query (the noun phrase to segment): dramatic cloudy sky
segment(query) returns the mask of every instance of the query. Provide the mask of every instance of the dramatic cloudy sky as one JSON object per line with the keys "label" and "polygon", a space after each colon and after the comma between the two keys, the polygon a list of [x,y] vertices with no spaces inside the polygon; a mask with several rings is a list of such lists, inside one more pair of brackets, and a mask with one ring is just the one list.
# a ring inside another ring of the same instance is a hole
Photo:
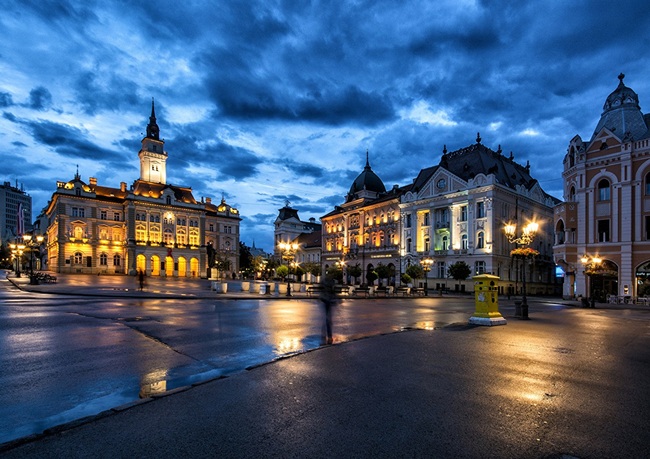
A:
{"label": "dramatic cloudy sky", "polygon": [[168,154],[168,183],[192,186],[196,197],[224,198],[242,212],[242,241],[271,251],[274,218],[287,199],[303,219],[318,218],[342,202],[350,184],[363,168],[367,149],[373,169],[388,187],[410,183],[420,168],[438,164],[444,144],[451,151],[473,144],[479,131],[485,145],[513,152],[518,163],[531,162],[531,172],[547,192],[561,199],[561,167],[567,144],[576,133],[590,139],[608,94],[616,88],[620,71],[626,74],[625,83],[639,93],[642,110],[650,109],[650,9],[645,0],[474,1],[470,0],[220,1],[0,0],[0,180],[21,183],[33,198],[35,213],[45,206],[58,180],[72,180],[77,166],[84,181],[96,176],[100,185],[113,186],[134,181],[140,175],[137,155],[154,96],[159,124]]}

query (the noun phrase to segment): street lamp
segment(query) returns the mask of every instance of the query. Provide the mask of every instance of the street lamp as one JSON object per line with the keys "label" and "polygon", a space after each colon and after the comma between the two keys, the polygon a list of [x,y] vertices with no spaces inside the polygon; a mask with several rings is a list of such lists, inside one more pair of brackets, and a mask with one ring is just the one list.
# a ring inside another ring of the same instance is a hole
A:
{"label": "street lamp", "polygon": [[528,308],[526,286],[526,273],[525,271],[526,261],[530,256],[534,256],[539,253],[533,249],[527,248],[533,241],[539,229],[539,224],[535,222],[531,222],[523,228],[522,233],[518,238],[516,235],[517,225],[510,223],[503,228],[508,241],[522,247],[518,247],[511,252],[512,256],[523,259],[522,268],[522,293],[521,312],[518,311],[516,306],[515,316],[525,320],[529,319],[528,314]]}
{"label": "street lamp", "polygon": [[[300,246],[296,243],[287,243],[281,242],[278,246],[282,253],[282,259],[287,259],[287,267],[290,268],[290,263],[293,259],[295,253]],[[287,292],[286,296],[289,297],[293,296],[291,292],[291,288],[290,281],[289,277],[287,275]]]}
{"label": "street lamp", "polygon": [[34,271],[33,267],[34,261],[33,253],[35,248],[40,246],[44,239],[44,237],[40,235],[35,238],[30,234],[23,235],[23,240],[25,244],[30,250],[30,284],[35,284],[37,283],[34,277]]}
{"label": "street lamp", "polygon": [[15,259],[16,263],[15,272],[17,278],[21,277],[20,266],[20,262],[26,245],[22,244],[13,243],[9,245],[11,250],[13,258]]}
{"label": "street lamp", "polygon": [[425,296],[428,296],[428,281],[427,277],[428,273],[431,269],[434,262],[434,260],[430,258],[425,258],[420,261],[420,263],[424,272],[424,281],[425,279],[424,292]]}
{"label": "street lamp", "polygon": [[579,259],[583,265],[586,282],[585,289],[587,300],[591,305],[591,307],[595,307],[595,299],[592,291],[593,285],[591,281],[591,277],[594,271],[598,269],[602,262],[602,258],[597,255],[592,257],[585,254]]}

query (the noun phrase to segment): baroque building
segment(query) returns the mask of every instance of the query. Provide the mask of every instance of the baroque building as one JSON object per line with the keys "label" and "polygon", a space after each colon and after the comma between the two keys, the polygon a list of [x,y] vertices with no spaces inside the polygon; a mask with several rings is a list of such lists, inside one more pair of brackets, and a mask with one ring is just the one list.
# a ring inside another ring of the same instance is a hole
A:
{"label": "baroque building", "polygon": [[396,186],[387,191],[383,182],[371,168],[367,152],[365,168],[353,182],[346,197],[345,202],[321,218],[322,226],[322,265],[325,272],[331,267],[344,263],[348,268],[357,265],[361,268],[361,275],[356,280],[348,276],[347,283],[365,283],[367,273],[372,271],[380,264],[388,266],[391,272],[388,282],[393,285],[399,277],[400,257],[400,197],[405,190]]}
{"label": "baroque building", "polygon": [[[297,209],[290,207],[288,200],[284,207],[280,208],[274,224],[274,257],[279,260],[292,258],[290,259],[299,263],[320,263],[321,252],[320,248],[321,244],[320,236],[321,232],[321,224],[316,222],[315,218],[311,218],[307,221],[302,221],[299,216]],[[297,248],[289,253],[282,249],[287,244],[295,244]]]}
{"label": "baroque building", "polygon": [[530,293],[541,294],[559,293],[554,271],[552,246],[553,238],[553,207],[559,201],[543,191],[538,182],[530,174],[530,167],[517,164],[512,154],[504,156],[500,148],[496,152],[483,145],[478,135],[476,144],[448,153],[445,148],[438,165],[422,169],[411,184],[386,190],[384,184],[371,168],[367,158],[364,169],[351,185],[346,201],[322,218],[323,269],[342,262],[348,267],[359,264],[362,269],[361,282],[365,282],[366,274],[381,264],[390,267],[389,285],[397,285],[401,276],[410,264],[420,264],[424,258],[433,260],[433,266],[427,276],[427,286],[437,288],[449,288],[448,267],[459,261],[467,262],[474,274],[491,273],[501,277],[500,292],[518,293],[522,274],[517,263],[513,263],[510,252],[514,247],[505,236],[504,225],[516,222],[521,228],[529,222],[539,223],[540,230],[531,247],[541,252],[525,271]]}
{"label": "baroque building", "polygon": [[128,274],[132,275],[141,270],[152,276],[207,277],[214,275],[217,260],[221,261],[221,270],[238,272],[239,225],[241,218],[237,209],[230,206],[222,199],[219,205],[213,204],[211,198],[196,200],[190,187],[167,184],[167,153],[156,122],[155,107],[152,100],[151,114],[138,156],[140,161],[140,176],[129,188],[124,181],[117,188],[100,185],[92,176],[87,183],[82,181],[78,171],[73,179],[67,182],[59,181],[45,212],[48,221],[47,238],[49,269],[56,272]]}
{"label": "baroque building", "polygon": [[621,73],[618,85],[605,101],[600,118],[589,140],[583,140],[578,134],[570,140],[563,166],[564,201],[555,207],[555,233],[554,258],[565,272],[563,297],[581,296],[605,300],[609,294],[617,298],[650,295],[650,114],[642,114],[636,92],[625,85]]}
{"label": "baroque building", "polygon": [[406,265],[417,263],[424,258],[432,259],[433,263],[429,277],[435,288],[448,288],[448,267],[460,260],[472,267],[472,275],[490,273],[500,277],[499,293],[518,293],[521,279],[520,264],[513,262],[509,252],[514,248],[505,235],[504,225],[516,222],[519,230],[529,222],[537,222],[541,229],[530,246],[540,252],[525,271],[529,294],[556,294],[552,247],[553,235],[553,207],[559,201],[543,191],[538,182],[531,176],[529,164],[523,166],[515,162],[512,153],[507,157],[502,154],[501,146],[496,152],[481,143],[481,137],[477,135],[476,144],[448,153],[445,147],[439,164],[422,170],[401,198],[400,207],[402,218],[402,263]]}

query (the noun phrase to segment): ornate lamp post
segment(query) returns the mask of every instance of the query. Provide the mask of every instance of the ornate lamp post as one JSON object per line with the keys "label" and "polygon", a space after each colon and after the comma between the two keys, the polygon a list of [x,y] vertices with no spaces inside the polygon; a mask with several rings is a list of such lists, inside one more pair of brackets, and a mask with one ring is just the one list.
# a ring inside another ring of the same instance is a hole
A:
{"label": "ornate lamp post", "polygon": [[522,292],[521,313],[515,312],[515,316],[520,317],[525,320],[529,319],[528,314],[528,308],[526,286],[526,277],[525,268],[527,259],[534,256],[539,253],[535,250],[527,247],[532,243],[539,229],[539,223],[531,222],[523,228],[522,233],[519,237],[516,236],[517,224],[507,224],[504,229],[505,234],[509,242],[523,247],[518,247],[511,251],[511,256],[523,259],[522,268]]}
{"label": "ornate lamp post", "polygon": [[591,307],[595,307],[595,299],[592,291],[593,287],[591,280],[591,277],[594,271],[596,271],[602,262],[602,258],[597,255],[591,257],[584,253],[580,260],[583,265],[584,269],[583,274],[585,274],[585,279],[586,283],[585,288],[585,296]]}
{"label": "ornate lamp post", "polygon": [[22,257],[25,248],[24,244],[11,243],[9,246],[11,250],[13,258],[15,259],[16,263],[15,271],[16,277],[21,277],[20,266],[20,261]]}
{"label": "ornate lamp post", "polygon": [[434,262],[434,260],[430,258],[425,258],[420,261],[420,263],[424,272],[424,292],[425,296],[428,296],[428,273],[431,269]]}
{"label": "ornate lamp post", "polygon": [[33,253],[35,248],[40,246],[44,239],[44,237],[40,235],[35,238],[30,234],[23,235],[23,240],[25,244],[30,250],[30,284],[38,284],[34,276],[34,271],[33,267],[34,261]]}
{"label": "ornate lamp post", "polygon": [[[293,259],[295,253],[300,246],[296,243],[287,243],[281,242],[278,246],[282,254],[282,259],[287,260],[287,267],[290,268],[290,264]],[[290,280],[287,275],[287,292],[286,296],[289,297],[293,296],[291,292],[291,287]]]}

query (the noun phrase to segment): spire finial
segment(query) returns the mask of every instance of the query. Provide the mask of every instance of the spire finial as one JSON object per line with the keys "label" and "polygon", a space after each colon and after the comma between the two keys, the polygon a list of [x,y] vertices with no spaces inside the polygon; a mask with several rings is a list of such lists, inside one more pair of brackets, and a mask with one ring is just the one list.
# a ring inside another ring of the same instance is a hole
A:
{"label": "spire finial", "polygon": [[366,167],[370,167],[369,164],[369,151],[367,148],[366,153]]}
{"label": "spire finial", "polygon": [[481,142],[480,132],[477,132],[477,135],[476,140],[477,144],[480,144]]}
{"label": "spire finial", "polygon": [[620,82],[619,84],[623,85],[624,84],[623,81],[624,77],[625,79],[625,74],[621,73],[618,76],[618,78]]}
{"label": "spire finial", "polygon": [[147,133],[146,137],[154,139],[159,140],[159,128],[156,122],[155,107],[154,103],[154,99],[152,96],[152,106],[150,118],[147,127]]}
{"label": "spire finial", "polygon": [[75,179],[80,180],[79,170],[79,166],[78,163],[76,166],[76,170]]}
{"label": "spire finial", "polygon": [[445,143],[443,146],[443,155],[446,155],[447,153],[447,148]]}
{"label": "spire finial", "polygon": [[502,153],[502,149],[500,144],[499,143],[497,153],[500,154]]}

